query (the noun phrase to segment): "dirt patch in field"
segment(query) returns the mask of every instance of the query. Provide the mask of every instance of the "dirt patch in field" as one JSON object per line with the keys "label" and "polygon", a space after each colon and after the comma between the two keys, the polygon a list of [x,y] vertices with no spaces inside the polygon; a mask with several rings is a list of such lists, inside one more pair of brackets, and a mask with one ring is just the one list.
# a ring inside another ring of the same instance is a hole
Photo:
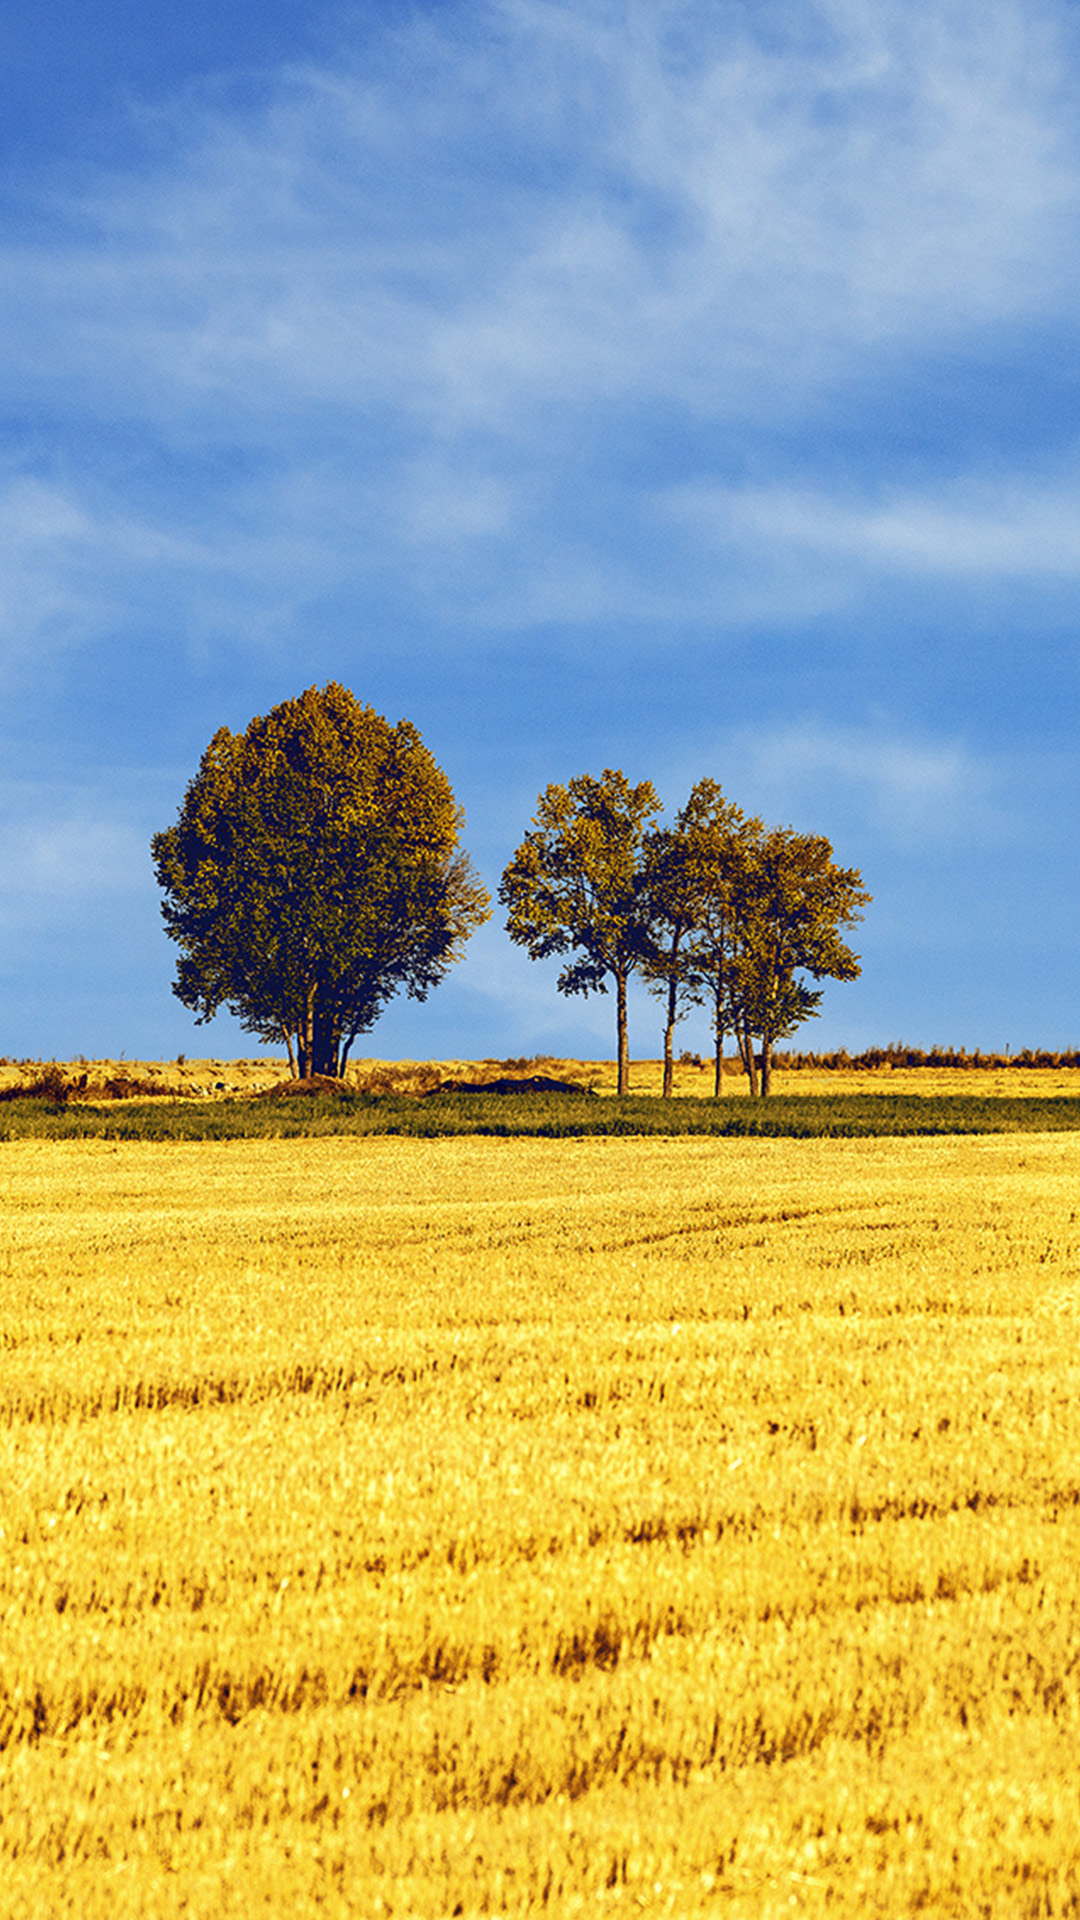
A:
{"label": "dirt patch in field", "polygon": [[473,1080],[449,1079],[432,1089],[427,1097],[439,1093],[477,1093],[503,1095],[547,1093],[578,1095],[583,1093],[591,1094],[592,1089],[577,1082],[540,1075],[535,1075],[525,1078],[503,1077]]}

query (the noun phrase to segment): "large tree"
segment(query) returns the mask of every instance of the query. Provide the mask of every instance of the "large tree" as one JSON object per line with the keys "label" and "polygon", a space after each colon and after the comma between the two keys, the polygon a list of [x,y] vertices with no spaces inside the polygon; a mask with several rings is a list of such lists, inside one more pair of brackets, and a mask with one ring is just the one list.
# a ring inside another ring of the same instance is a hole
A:
{"label": "large tree", "polygon": [[508,912],[507,932],[535,958],[576,953],[558,976],[557,989],[564,994],[606,992],[609,978],[615,986],[619,1094],[629,1092],[627,982],[648,951],[647,917],[641,868],[642,841],[648,822],[661,808],[651,782],[630,785],[622,771],[606,769],[600,779],[584,774],[563,785],[551,783],[539,797],[534,823],[502,876],[498,897]]}
{"label": "large tree", "polygon": [[152,849],[167,932],[181,947],[174,992],[204,1022],[226,1005],[250,1033],[285,1046],[300,1075],[342,1073],[354,1039],[373,1025],[387,1000],[401,989],[422,1000],[455,960],[466,937],[490,915],[489,898],[457,842],[463,821],[447,779],[407,720],[393,726],[335,682],[277,706],[238,735],[223,727],[213,737],[172,827],[153,836]]}

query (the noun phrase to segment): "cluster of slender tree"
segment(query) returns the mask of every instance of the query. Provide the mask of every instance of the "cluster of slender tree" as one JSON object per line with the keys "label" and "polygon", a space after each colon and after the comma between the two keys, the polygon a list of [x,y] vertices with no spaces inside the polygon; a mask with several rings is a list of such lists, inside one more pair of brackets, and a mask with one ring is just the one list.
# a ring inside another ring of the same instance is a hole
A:
{"label": "cluster of slender tree", "polygon": [[[204,1022],[226,1005],[250,1033],[285,1047],[300,1076],[342,1074],[352,1045],[399,989],[423,1000],[490,912],[490,898],[458,844],[463,820],[448,781],[408,721],[393,726],[332,682],[255,718],[241,736],[221,727],[206,750],[174,824],[151,841],[167,933],[182,948],[173,992]],[[674,1028],[692,1004],[707,1005],[715,1037],[718,1094],[725,1037],[735,1035],[755,1093],[768,1093],[773,1046],[816,1010],[822,994],[803,977],[852,979],[859,960],[841,938],[868,898],[857,870],[836,867],[828,840],[748,819],[710,779],[699,782],[670,828],[654,824],[661,804],[648,781],[633,787],[619,771],[546,788],[534,822],[500,881],[509,934],[535,957],[568,956],[557,986],[568,995],[616,988],[619,1092],[628,1092],[627,984],[636,972],[663,1001],[666,1011],[664,1093],[672,1092]]]}
{"label": "cluster of slender tree", "polygon": [[619,1093],[629,1091],[627,986],[636,973],[662,1001],[665,1009],[663,1093],[673,1092],[675,1024],[695,1005],[707,1007],[715,1043],[715,1093],[721,1095],[724,1042],[734,1037],[754,1095],[769,1094],[773,1047],[818,1010],[823,990],[807,980],[854,979],[860,972],[858,957],[840,936],[860,919],[869,897],[858,869],[838,867],[826,837],[766,826],[758,817],[747,817],[711,778],[698,781],[671,826],[653,824],[662,804],[648,780],[633,786],[621,771],[608,769],[599,780],[586,774],[564,785],[552,784],[541,794],[533,825],[503,875],[499,890],[510,936],[535,958],[568,955],[557,985],[567,995],[615,989]]}

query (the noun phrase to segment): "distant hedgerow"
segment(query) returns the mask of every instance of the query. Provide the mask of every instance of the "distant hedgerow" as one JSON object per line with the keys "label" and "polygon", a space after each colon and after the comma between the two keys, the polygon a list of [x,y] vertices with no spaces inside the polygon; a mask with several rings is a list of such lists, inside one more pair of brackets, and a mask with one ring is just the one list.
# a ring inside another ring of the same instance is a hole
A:
{"label": "distant hedgerow", "polygon": [[779,1071],[821,1070],[849,1071],[883,1068],[949,1068],[995,1070],[1011,1068],[1034,1069],[1063,1069],[1080,1067],[1080,1049],[1057,1052],[1025,1049],[1019,1053],[988,1053],[936,1046],[925,1050],[900,1042],[883,1047],[873,1047],[851,1055],[844,1049],[828,1053],[800,1052],[779,1052],[774,1055],[774,1064]]}

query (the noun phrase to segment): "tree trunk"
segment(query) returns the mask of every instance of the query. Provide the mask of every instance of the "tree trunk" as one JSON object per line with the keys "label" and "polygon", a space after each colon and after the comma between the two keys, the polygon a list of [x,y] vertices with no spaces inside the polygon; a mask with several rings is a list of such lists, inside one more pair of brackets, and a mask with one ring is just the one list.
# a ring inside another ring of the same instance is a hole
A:
{"label": "tree trunk", "polygon": [[298,1037],[298,1059],[299,1077],[303,1079],[310,1078],[313,1072],[315,1004],[316,989],[313,984],[308,990],[305,1009],[304,1031]]}
{"label": "tree trunk", "polygon": [[725,1001],[723,977],[721,973],[714,986],[714,1067],[714,1098],[720,1098],[723,1093],[723,1050],[725,1035],[724,1015]]}
{"label": "tree trunk", "polygon": [[335,1017],[319,1008],[316,1012],[313,1023],[312,1073],[336,1078],[338,1073],[339,1036]]}
{"label": "tree trunk", "polygon": [[745,1028],[738,1028],[737,1035],[742,1061],[749,1080],[749,1092],[751,1098],[757,1098],[759,1093],[757,1063],[753,1045],[753,1037]]}
{"label": "tree trunk", "polygon": [[291,1078],[297,1078],[297,1068],[291,1033],[286,1032],[285,1037],[285,1041]]}
{"label": "tree trunk", "polygon": [[771,1038],[765,1034],[762,1038],[761,1067],[761,1097],[768,1097],[771,1090],[772,1060],[772,1049]]}
{"label": "tree trunk", "polygon": [[664,1056],[662,1096],[666,1098],[673,1095],[674,1077],[673,1044],[677,1013],[677,998],[678,982],[673,974],[668,983],[667,1012],[664,1041]]}
{"label": "tree trunk", "polygon": [[616,976],[617,998],[617,1091],[620,1097],[629,1093],[629,1059],[627,1005],[627,977],[625,972],[618,972]]}

